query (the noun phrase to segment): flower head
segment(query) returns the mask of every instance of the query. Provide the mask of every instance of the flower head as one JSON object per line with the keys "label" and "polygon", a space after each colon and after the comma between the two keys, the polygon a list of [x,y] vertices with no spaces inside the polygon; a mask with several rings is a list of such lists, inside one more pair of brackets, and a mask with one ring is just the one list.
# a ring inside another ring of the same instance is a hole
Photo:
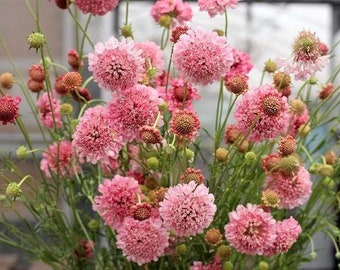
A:
{"label": "flower head", "polygon": [[120,151],[124,144],[120,133],[113,124],[110,119],[107,110],[101,106],[96,106],[86,110],[75,130],[72,143],[78,156],[81,158],[85,158],[88,162],[95,164],[99,161],[106,163],[110,163],[109,158],[117,158]]}
{"label": "flower head", "polygon": [[141,51],[136,48],[134,41],[128,41],[124,39],[120,42],[114,37],[112,37],[105,43],[100,42],[95,45],[95,51],[88,54],[89,64],[89,70],[93,72],[93,79],[102,87],[114,91],[124,90],[133,86],[141,79],[143,72],[144,59],[141,56]]}
{"label": "flower head", "polygon": [[173,187],[170,187],[166,193],[163,201],[159,203],[160,205],[160,215],[164,222],[164,226],[168,229],[172,230],[177,236],[192,236],[203,232],[203,230],[209,226],[213,219],[216,210],[216,206],[214,203],[214,198],[213,194],[210,194],[208,188],[202,184],[198,185],[192,180],[189,184],[179,184]]}
{"label": "flower head", "polygon": [[296,174],[292,176],[287,176],[281,173],[273,174],[267,177],[265,181],[265,189],[270,189],[278,194],[279,200],[279,208],[284,209],[292,209],[299,206],[303,205],[308,199],[311,193],[312,182],[311,181],[309,172],[302,166],[300,166]]}
{"label": "flower head", "polygon": [[329,55],[322,55],[321,47],[319,46],[320,42],[315,33],[310,32],[304,30],[299,33],[295,40],[293,44],[293,57],[289,59],[277,59],[278,66],[283,68],[286,73],[294,75],[296,80],[304,80],[310,77],[314,76],[317,71],[320,71],[324,68],[329,64]]}
{"label": "flower head", "polygon": [[151,15],[154,19],[157,22],[161,24],[162,20],[165,16],[169,18],[169,19],[173,24],[177,24],[177,23],[181,24],[185,22],[186,21],[190,21],[192,17],[192,11],[191,6],[187,3],[186,3],[181,0],[159,0],[154,3],[154,4],[151,9]]}
{"label": "flower head", "polygon": [[229,71],[225,74],[225,80],[236,75],[242,75],[247,77],[249,72],[253,67],[249,54],[243,51],[232,48],[233,58],[234,60],[231,66]]}
{"label": "flower head", "polygon": [[43,82],[45,78],[44,69],[42,65],[31,65],[29,69],[29,76],[35,81],[39,82]]}
{"label": "flower head", "polygon": [[[72,177],[75,173],[72,167],[72,160],[75,158],[73,152],[72,145],[71,141],[63,140],[59,142],[55,142],[49,146],[47,150],[42,154],[42,159],[40,165],[41,168],[47,177],[51,177],[51,172],[56,174],[60,174],[60,176],[65,176]],[[81,170],[79,166],[77,169],[78,173]]]}
{"label": "flower head", "polygon": [[168,234],[166,230],[162,225],[161,219],[155,218],[151,218],[140,221],[129,217],[126,217],[122,225],[118,230],[117,239],[117,247],[122,249],[123,253],[127,258],[127,259],[136,263],[140,266],[144,264],[148,263],[152,261],[157,261],[160,256],[162,256],[165,250],[169,243],[168,241],[169,239]]}
{"label": "flower head", "polygon": [[197,115],[194,111],[184,110],[179,110],[175,111],[170,122],[170,126],[172,133],[178,136],[182,139],[183,138],[188,140],[192,140],[193,139],[198,135],[198,131],[200,127],[200,121]]}
{"label": "flower head", "polygon": [[95,0],[97,1],[89,0],[75,0],[74,3],[78,9],[82,11],[85,14],[89,13],[93,15],[97,15],[100,16],[104,15],[110,11],[111,11],[118,5],[119,1],[120,0]]}
{"label": "flower head", "polygon": [[113,229],[117,229],[124,224],[123,223],[125,217],[130,216],[131,212],[131,207],[137,203],[137,195],[141,196],[138,183],[134,178],[116,175],[112,180],[106,178],[103,183],[99,185],[98,190],[101,194],[94,197],[94,202],[93,209],[98,212],[107,225],[111,226]]}
{"label": "flower head", "polygon": [[141,56],[144,60],[144,73],[147,73],[148,69],[152,67],[152,68],[156,68],[157,72],[157,74],[160,74],[164,69],[163,51],[161,49],[156,43],[150,41],[146,41],[144,42],[136,42],[135,44],[135,48],[142,51]]}
{"label": "flower head", "polygon": [[170,82],[168,89],[164,87],[158,87],[157,89],[160,93],[161,96],[168,105],[168,109],[171,111],[175,111],[177,109],[186,109],[191,110],[193,107],[193,100],[199,100],[200,96],[197,89],[190,83],[186,83],[183,79],[179,78],[173,78]]}
{"label": "flower head", "polygon": [[243,134],[247,134],[250,130],[249,139],[251,141],[261,141],[275,138],[282,132],[284,132],[288,126],[289,122],[289,107],[286,98],[281,96],[273,86],[264,85],[249,91],[245,94],[240,102],[239,102],[235,112],[235,118],[237,121],[237,127]]}
{"label": "flower head", "polygon": [[225,37],[221,37],[215,32],[207,32],[200,28],[194,29],[190,29],[184,34],[180,38],[174,45],[173,58],[174,65],[182,76],[190,82],[205,85],[212,83],[219,80],[227,73],[234,61],[233,55],[231,47],[227,43]]}
{"label": "flower head", "polygon": [[263,255],[268,256],[272,256],[281,253],[287,252],[291,247],[297,240],[298,237],[302,231],[301,227],[297,221],[292,217],[289,218],[282,221],[277,221],[276,224],[276,236],[274,241],[272,247],[266,250],[265,251]]}
{"label": "flower head", "polygon": [[19,96],[13,97],[6,95],[1,97],[0,98],[0,123],[1,121],[4,126],[8,123],[14,123],[18,116],[19,107],[18,106],[21,101],[21,97]]}
{"label": "flower head", "polygon": [[201,184],[203,183],[205,178],[200,169],[188,168],[187,168],[185,172],[180,177],[180,182],[183,183],[188,183],[192,181],[193,181],[197,184]]}
{"label": "flower head", "polygon": [[149,125],[153,126],[157,117],[159,110],[158,106],[162,103],[162,100],[155,89],[147,86],[136,84],[135,86],[127,89],[123,92],[113,93],[111,99],[108,104],[108,109],[113,126],[114,125],[118,127],[122,130],[125,130],[123,135],[125,141],[131,141],[139,137],[139,128],[145,125]]}
{"label": "flower head", "polygon": [[247,204],[247,206],[238,205],[235,211],[229,212],[229,223],[225,225],[225,236],[229,243],[233,247],[239,252],[251,255],[261,255],[268,247],[272,246],[275,239],[275,221],[270,213],[264,212],[265,211],[257,206],[258,205]]}
{"label": "flower head", "polygon": [[198,6],[200,7],[200,11],[207,11],[210,17],[213,17],[217,15],[218,14],[223,14],[227,8],[236,8],[237,4],[239,0],[198,0]]}
{"label": "flower head", "polygon": [[58,127],[58,128],[62,127],[62,122],[60,110],[60,100],[55,98],[51,93],[46,92],[41,95],[37,101],[38,111],[39,109],[40,120],[43,125],[49,128],[51,128]]}

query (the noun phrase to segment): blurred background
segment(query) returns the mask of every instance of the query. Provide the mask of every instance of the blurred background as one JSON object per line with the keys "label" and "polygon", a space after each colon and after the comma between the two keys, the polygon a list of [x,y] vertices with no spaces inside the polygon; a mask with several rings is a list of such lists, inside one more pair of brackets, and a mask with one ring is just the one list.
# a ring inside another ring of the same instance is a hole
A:
{"label": "blurred background", "polygon": [[[256,87],[259,82],[265,61],[279,57],[285,58],[290,56],[292,42],[300,30],[310,30],[315,32],[322,42],[328,44],[329,48],[340,38],[340,1],[329,1],[325,0],[313,1],[264,1],[241,1],[236,9],[232,9],[228,13],[229,22],[228,41],[232,47],[246,51],[250,54],[254,67],[250,74],[250,87]],[[0,73],[7,72],[14,72],[14,68],[10,62],[13,61],[22,74],[24,80],[28,80],[28,68],[33,64],[38,64],[40,60],[34,50],[28,50],[27,37],[31,32],[36,30],[32,17],[23,0],[0,0],[0,38],[5,41],[8,51],[0,47]],[[54,61],[63,64],[67,65],[67,53],[75,45],[75,37],[70,18],[67,12],[56,7],[53,0],[40,0],[40,17],[42,28],[47,38],[48,44]],[[159,44],[162,29],[156,25],[149,14],[153,1],[130,0],[130,15],[129,20],[132,25],[136,41],[152,40]],[[93,42],[105,41],[112,35],[118,35],[119,28],[123,23],[125,12],[125,1],[120,1],[119,7],[113,12],[102,17],[95,17],[90,27],[89,32]],[[338,269],[335,263],[333,247],[326,236],[320,234],[315,238],[318,258],[312,262],[304,265],[300,270],[329,270]],[[215,102],[218,91],[218,85],[212,85],[199,90],[204,102],[195,104],[201,119],[203,126],[210,130],[215,111]],[[28,264],[25,255],[0,246],[0,270],[15,269],[28,269],[32,270],[49,269],[39,264]],[[9,152],[15,152],[16,147],[24,143],[21,133],[15,125],[0,125],[0,149]],[[191,1],[194,12],[194,16],[191,24],[200,26],[208,30],[219,28],[224,29],[224,16],[216,16],[211,20],[206,12],[199,12],[195,2]],[[41,142],[39,130],[35,127],[32,113],[27,105],[21,103],[21,113],[27,125],[34,145],[38,148]],[[320,82],[325,83],[332,70],[332,66],[339,62],[339,58],[335,57],[331,66],[317,77]],[[106,93],[100,90],[93,84],[90,90],[94,97],[105,97]],[[23,169],[34,175],[28,163]],[[2,194],[5,186],[0,176],[0,186]],[[15,88],[12,93],[19,95],[21,89]],[[26,0],[35,6],[36,0]],[[8,52],[12,57],[9,61]],[[92,51],[89,46],[86,51]],[[13,216],[13,222],[17,222]]]}

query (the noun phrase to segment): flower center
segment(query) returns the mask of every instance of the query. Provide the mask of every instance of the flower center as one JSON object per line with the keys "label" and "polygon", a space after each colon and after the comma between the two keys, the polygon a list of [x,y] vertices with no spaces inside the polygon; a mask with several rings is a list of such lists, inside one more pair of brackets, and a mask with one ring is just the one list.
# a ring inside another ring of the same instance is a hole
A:
{"label": "flower center", "polygon": [[277,116],[279,113],[281,108],[280,101],[277,96],[268,96],[263,99],[263,112],[269,116]]}

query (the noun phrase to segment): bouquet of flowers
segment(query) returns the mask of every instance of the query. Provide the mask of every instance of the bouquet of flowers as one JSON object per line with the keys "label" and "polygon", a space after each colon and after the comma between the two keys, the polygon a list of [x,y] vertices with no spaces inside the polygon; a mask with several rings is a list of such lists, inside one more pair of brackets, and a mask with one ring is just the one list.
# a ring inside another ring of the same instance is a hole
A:
{"label": "bouquet of flowers", "polygon": [[[253,66],[249,54],[228,44],[228,12],[238,6],[238,0],[199,0],[193,4],[211,17],[225,15],[225,29],[206,29],[190,24],[193,14],[190,4],[181,0],[159,0],[154,2],[150,11],[156,27],[164,29],[159,42],[135,40],[129,18],[129,0],[125,1],[126,17],[119,36],[93,44],[87,30],[93,16],[101,16],[115,9],[119,0],[56,0],[49,3],[63,10],[72,18],[79,40],[76,48],[69,48],[66,65],[54,62],[48,48],[48,38],[41,28],[39,18],[39,0],[34,7],[26,0],[27,6],[37,26],[28,37],[28,46],[41,62],[28,67],[29,81],[24,81],[13,64],[13,69],[0,74],[0,122],[4,125],[16,125],[25,142],[9,153],[2,152],[0,177],[7,182],[1,197],[2,208],[16,211],[21,223],[19,228],[2,212],[0,242],[22,250],[55,269],[261,269],[297,269],[301,263],[315,259],[320,247],[314,245],[313,236],[321,231],[334,242],[335,257],[340,259],[338,244],[340,232],[337,226],[340,198],[338,190],[340,170],[338,152],[340,87],[335,85],[340,65],[335,66],[332,74],[327,81],[321,82],[316,77],[329,63],[335,48],[325,44],[311,31],[303,30],[292,39],[292,55],[267,60],[263,66],[263,74],[258,85],[249,86],[249,73]],[[208,86],[218,89],[214,127],[211,131],[202,126],[194,105],[200,98],[201,89]],[[19,109],[24,102],[29,105],[46,148],[40,149],[33,144]],[[23,173],[19,164],[32,161],[39,173],[39,179]],[[90,84],[93,80],[109,98],[95,99]],[[19,202],[31,215],[30,221],[15,209]],[[13,96],[10,89],[17,86],[22,90],[22,96]],[[79,13],[85,13],[88,19],[84,24],[78,18]],[[1,37],[1,45],[7,55],[11,57],[5,42]],[[85,43],[92,48],[90,52],[84,51]],[[87,68],[92,76],[85,76]]]}

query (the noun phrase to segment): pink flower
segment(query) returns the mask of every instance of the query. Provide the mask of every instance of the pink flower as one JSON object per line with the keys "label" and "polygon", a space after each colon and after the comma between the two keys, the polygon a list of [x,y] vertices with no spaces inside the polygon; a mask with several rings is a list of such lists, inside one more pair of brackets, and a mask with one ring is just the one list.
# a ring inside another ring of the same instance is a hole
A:
{"label": "pink flower", "polygon": [[192,266],[190,266],[190,270],[221,270],[223,269],[222,264],[221,258],[219,256],[215,256],[213,260],[209,263],[205,265],[200,261],[194,261]]}
{"label": "pink flower", "polygon": [[40,118],[41,123],[45,126],[49,128],[51,128],[58,127],[58,128],[62,127],[62,118],[60,112],[60,100],[55,98],[51,93],[46,92],[41,95],[37,101],[37,102]]}
{"label": "pink flower", "polygon": [[302,231],[301,227],[297,221],[292,217],[288,218],[290,219],[284,219],[286,220],[276,222],[276,237],[274,241],[273,246],[266,250],[265,251],[263,255],[266,256],[273,256],[277,254],[287,252],[292,246],[296,241],[298,237]]}
{"label": "pink flower", "polygon": [[165,15],[169,16],[172,18],[172,22],[175,24],[180,23],[178,24],[182,24],[186,21],[190,21],[193,15],[192,12],[191,6],[187,3],[183,3],[183,1],[181,0],[157,0],[153,6],[152,7],[151,11],[151,15],[154,19],[156,22],[160,22],[161,17]]}
{"label": "pink flower", "polygon": [[[72,144],[71,141],[63,140],[62,141],[56,142],[50,145],[47,149],[42,155],[42,159],[40,163],[41,170],[44,172],[47,177],[51,177],[51,172],[58,174],[63,177],[67,176],[72,177],[75,173],[72,166],[72,162],[75,158],[73,154]],[[78,173],[80,171],[80,167],[78,165],[76,168]]]}
{"label": "pink flower", "polygon": [[97,15],[101,16],[104,15],[110,11],[111,11],[118,5],[119,1],[120,0],[75,0],[75,4],[77,8],[86,14],[89,13],[93,15]]}
{"label": "pink flower", "polygon": [[137,42],[136,41],[135,46],[137,49],[142,51],[141,57],[144,59],[145,63],[143,67],[144,67],[144,73],[147,73],[148,69],[152,67],[157,69],[157,73],[154,75],[160,74],[164,69],[164,61],[163,56],[164,58],[163,52],[159,46],[155,43],[153,42],[147,41],[145,42]]}
{"label": "pink flower", "polygon": [[162,100],[155,89],[147,86],[137,84],[133,87],[127,89],[123,92],[117,93],[113,93],[111,100],[108,104],[108,110],[110,115],[111,123],[123,131],[122,135],[125,142],[131,141],[137,138],[139,128],[144,125],[154,125],[159,110],[158,106],[162,103]]}
{"label": "pink flower", "polygon": [[99,85],[101,87],[114,91],[123,90],[133,86],[141,79],[143,72],[144,59],[141,56],[141,51],[136,48],[134,41],[128,41],[124,39],[120,42],[114,37],[112,37],[105,43],[100,42],[95,45],[95,53],[88,53],[89,65],[89,70],[93,72],[93,78]]}
{"label": "pink flower", "polygon": [[198,6],[200,7],[200,11],[207,11],[211,18],[217,15],[218,14],[223,14],[227,8],[236,8],[238,1],[239,0],[198,0]]}
{"label": "pink flower", "polygon": [[230,69],[225,76],[225,80],[236,75],[243,75],[247,76],[250,71],[253,67],[249,54],[240,50],[233,48],[232,51],[233,53],[234,61]]}
{"label": "pink flower", "polygon": [[140,221],[134,219],[130,217],[126,217],[122,225],[118,230],[117,239],[117,247],[122,249],[124,255],[127,256],[127,259],[136,263],[140,266],[144,264],[148,263],[152,261],[157,261],[159,257],[163,255],[166,247],[168,246],[168,234],[166,230],[162,225],[161,219],[155,218],[149,218],[145,220]]}
{"label": "pink flower", "polygon": [[256,142],[275,138],[287,129],[289,122],[289,106],[286,97],[283,97],[273,86],[263,85],[245,93],[241,100],[237,105],[235,112],[235,118],[237,121],[237,127],[244,135],[250,133],[248,139],[251,141]]}
{"label": "pink flower", "polygon": [[289,131],[288,129],[288,134],[289,134],[294,137],[298,132],[299,128],[304,125],[309,121],[309,112],[307,108],[308,107],[306,107],[301,114],[296,114],[290,113],[291,117],[291,121],[290,119],[291,125]]}
{"label": "pink flower", "polygon": [[175,78],[171,80],[168,90],[163,87],[158,87],[157,89],[160,93],[161,97],[166,101],[168,105],[168,109],[171,111],[175,111],[177,109],[182,109],[193,110],[193,100],[197,100],[200,99],[200,94],[199,96],[198,91],[192,84],[186,83],[183,79]]}
{"label": "pink flower", "polygon": [[170,126],[171,132],[177,136],[181,139],[191,140],[195,139],[198,135],[198,133],[200,126],[200,121],[198,117],[196,112],[187,110],[176,110],[173,114],[170,122]]}
{"label": "pink flower", "polygon": [[329,63],[329,55],[324,55],[318,39],[315,34],[309,31],[301,31],[295,40],[293,44],[293,57],[286,59],[277,59],[278,68],[283,68],[285,72],[289,74],[294,75],[296,80],[303,80],[307,79],[312,76],[314,76],[316,72],[324,69]]}
{"label": "pink flower", "polygon": [[101,194],[94,197],[94,201],[93,210],[98,211],[100,215],[106,224],[110,226],[114,229],[118,229],[119,227],[123,225],[124,218],[130,215],[131,206],[135,205],[137,201],[136,202],[137,195],[141,196],[138,183],[134,178],[117,175],[111,180],[105,179],[103,183],[99,185],[98,190]]}
{"label": "pink flower", "polygon": [[167,229],[171,230],[178,236],[182,237],[195,235],[203,232],[203,230],[209,226],[213,219],[216,210],[216,206],[214,203],[214,195],[209,193],[209,189],[202,184],[198,185],[192,180],[189,184],[179,184],[168,189],[162,202],[160,202],[160,215],[164,221],[164,225]]}
{"label": "pink flower", "polygon": [[265,189],[270,189],[274,191],[278,194],[280,201],[279,208],[292,209],[299,206],[304,204],[308,199],[311,193],[312,182],[311,181],[309,172],[304,168],[306,167],[301,166],[295,176],[285,176],[280,173],[273,174],[267,177],[265,181]]}
{"label": "pink flower", "polygon": [[261,255],[267,248],[272,246],[276,236],[275,224],[276,222],[273,218],[270,213],[264,212],[265,211],[257,206],[258,205],[247,204],[247,208],[241,205],[237,205],[236,211],[229,212],[229,223],[225,225],[225,236],[229,243],[233,247],[239,252],[251,255]]}
{"label": "pink flower", "polygon": [[100,161],[103,163],[110,163],[110,158],[116,159],[120,151],[124,144],[122,136],[111,121],[107,109],[101,106],[96,106],[86,110],[75,130],[72,143],[78,156],[94,164]]}
{"label": "pink flower", "polygon": [[221,79],[229,70],[233,62],[233,56],[231,47],[228,45],[225,37],[218,36],[216,32],[207,32],[200,28],[195,29],[197,30],[190,29],[184,34],[180,36],[179,40],[174,44],[173,57],[174,66],[182,76],[190,82],[205,85],[212,83]]}
{"label": "pink flower", "polygon": [[14,123],[18,116],[19,106],[18,108],[20,101],[21,103],[21,97],[17,96],[13,98],[7,95],[4,96],[0,97],[0,123],[1,121],[4,126],[8,123]]}

